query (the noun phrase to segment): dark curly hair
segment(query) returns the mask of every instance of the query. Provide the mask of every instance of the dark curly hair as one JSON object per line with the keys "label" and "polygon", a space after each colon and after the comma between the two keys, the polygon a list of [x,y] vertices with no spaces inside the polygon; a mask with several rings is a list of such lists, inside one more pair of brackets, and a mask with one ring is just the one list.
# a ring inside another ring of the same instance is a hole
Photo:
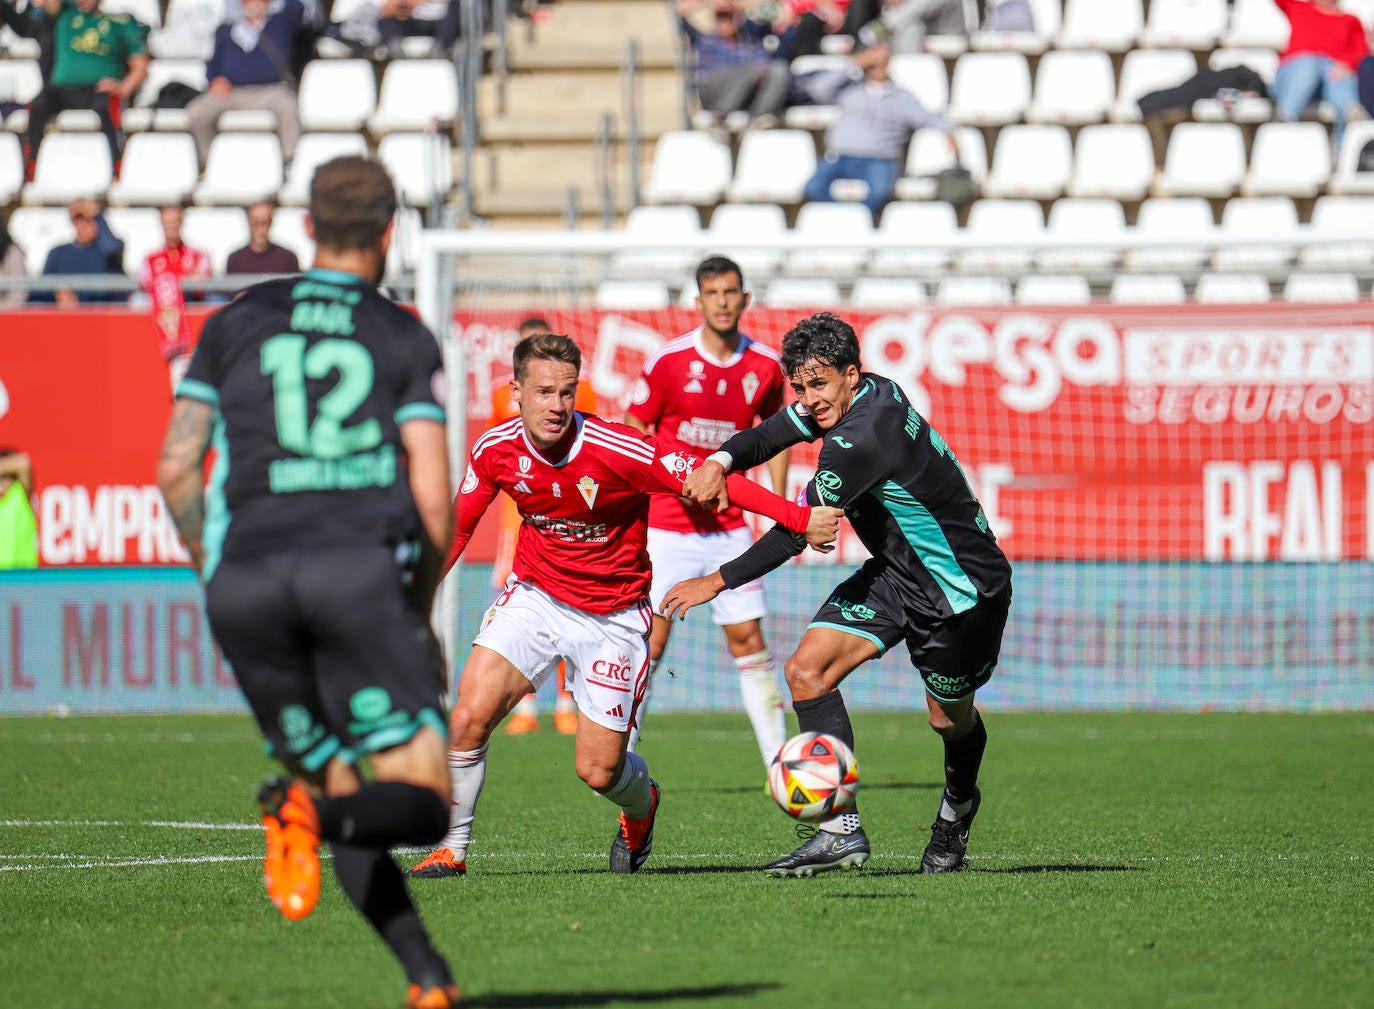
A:
{"label": "dark curly hair", "polygon": [[800,321],[784,336],[781,346],[781,363],[788,377],[794,376],[811,360],[843,371],[851,364],[860,369],[860,351],[856,331],[847,323],[832,313],[816,313]]}

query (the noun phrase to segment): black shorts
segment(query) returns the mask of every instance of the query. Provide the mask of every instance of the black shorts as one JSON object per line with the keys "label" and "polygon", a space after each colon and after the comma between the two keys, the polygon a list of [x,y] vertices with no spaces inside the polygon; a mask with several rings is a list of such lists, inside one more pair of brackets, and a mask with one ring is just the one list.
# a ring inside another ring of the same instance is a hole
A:
{"label": "black shorts", "polygon": [[249,560],[222,560],[206,588],[207,611],[211,627],[275,756],[290,766],[316,772],[335,756],[350,763],[363,755],[408,741],[425,724],[447,733],[442,711],[443,667],[427,618],[408,603],[394,549],[383,545],[360,545],[346,548],[283,552]]}
{"label": "black shorts", "polygon": [[1001,641],[1011,602],[1010,586],[996,596],[983,598],[971,609],[949,617],[936,617],[905,599],[876,566],[866,565],[834,589],[809,625],[835,629],[869,639],[884,653],[905,639],[913,666],[920,672],[926,691],[939,700],[953,702],[968,697],[990,680],[999,658]]}

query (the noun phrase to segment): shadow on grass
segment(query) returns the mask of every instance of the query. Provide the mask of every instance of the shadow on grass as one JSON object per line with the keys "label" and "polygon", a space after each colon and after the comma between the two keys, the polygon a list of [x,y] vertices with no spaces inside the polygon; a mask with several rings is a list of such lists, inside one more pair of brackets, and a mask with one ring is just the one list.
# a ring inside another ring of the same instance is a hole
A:
{"label": "shadow on grass", "polygon": [[[1135,872],[1141,870],[1133,866],[1084,864],[1041,864],[1000,868],[976,868],[970,865],[961,871],[972,874],[1042,874],[1105,872]],[[922,875],[918,865],[907,868],[874,868],[870,866],[863,869],[861,875],[865,877],[900,877]],[[912,894],[878,894],[846,893],[830,895],[835,898],[868,899],[902,899],[916,896]]]}
{"label": "shadow on grass", "polygon": [[[880,791],[938,791],[944,788],[944,782],[934,783],[894,781],[870,782],[866,781],[861,784],[860,795]],[[754,785],[743,785],[727,787],[674,787],[673,794],[707,793],[714,795],[741,794],[762,794],[762,787]]]}
{"label": "shadow on grass", "polygon": [[770,984],[726,984],[696,987],[588,992],[503,993],[472,997],[465,995],[462,1000],[462,1009],[539,1009],[543,1007],[563,1007],[598,1006],[614,1002],[642,1003],[646,1004],[667,1003],[679,1000],[695,1000],[713,998],[745,998],[756,995],[766,990],[776,989],[779,985]]}

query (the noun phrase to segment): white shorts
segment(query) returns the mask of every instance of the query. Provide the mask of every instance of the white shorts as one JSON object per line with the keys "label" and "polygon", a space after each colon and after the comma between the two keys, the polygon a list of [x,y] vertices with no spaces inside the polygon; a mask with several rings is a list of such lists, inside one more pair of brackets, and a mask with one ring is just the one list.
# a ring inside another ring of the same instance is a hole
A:
{"label": "white shorts", "polygon": [[598,724],[622,733],[632,725],[648,679],[648,638],[651,616],[647,598],[635,606],[607,614],[588,613],[553,598],[546,591],[510,576],[505,589],[488,610],[473,643],[494,650],[510,662],[538,689],[563,660],[566,664],[566,684],[581,712]]}
{"label": "white shorts", "polygon": [[[680,581],[710,574],[749,549],[754,543],[753,534],[747,526],[736,530],[714,533],[683,533],[649,528],[647,544],[653,568],[650,599],[657,614],[667,591]],[[731,625],[762,619],[767,613],[762,581],[757,579],[733,589],[725,589],[710,602],[711,620],[718,625]]]}

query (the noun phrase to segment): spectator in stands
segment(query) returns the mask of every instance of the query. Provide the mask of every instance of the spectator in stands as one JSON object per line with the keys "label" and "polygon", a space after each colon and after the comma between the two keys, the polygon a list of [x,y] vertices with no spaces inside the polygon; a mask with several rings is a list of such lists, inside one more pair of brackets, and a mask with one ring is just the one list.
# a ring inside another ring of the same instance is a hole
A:
{"label": "spectator in stands", "polygon": [[[188,299],[183,287],[184,280],[209,277],[212,271],[210,255],[206,252],[186,245],[181,237],[185,209],[178,203],[160,208],[160,218],[166,245],[145,258],[140,270],[139,281],[141,289],[148,293],[151,301],[151,313],[160,351],[168,366],[173,390],[184,375],[190,362],[192,347],[192,335],[184,304]],[[189,300],[203,300],[203,292],[190,295]]]}
{"label": "spectator in stands", "polygon": [[34,40],[39,46],[38,64],[42,79],[46,81],[51,77],[53,66],[53,23],[46,10],[36,3],[28,3],[23,9],[19,9],[17,0],[0,0],[0,24],[10,28],[17,36]]}
{"label": "spectator in stands", "polygon": [[[427,37],[433,39],[430,56],[446,56],[451,54],[454,44],[462,30],[462,4],[456,0],[384,0],[379,10],[378,31],[386,54],[395,54],[405,37]],[[479,3],[477,10],[482,13],[485,6]]]}
{"label": "spectator in stands", "polygon": [[1311,102],[1322,98],[1333,106],[1336,116],[1332,132],[1332,146],[1338,151],[1347,119],[1352,116],[1361,118],[1365,115],[1359,103],[1357,73],[1360,63],[1369,51],[1363,26],[1357,16],[1341,11],[1338,0],[1273,0],[1289,22],[1291,30],[1288,45],[1283,54],[1271,89],[1281,119],[1295,122]]}
{"label": "spectator in stands", "polygon": [[[8,219],[2,219],[0,223],[0,276],[18,278],[27,277],[26,263],[24,250],[14,242],[8,230]],[[0,289],[0,305],[7,306],[23,305],[27,300],[27,290],[23,286],[9,289]]]}
{"label": "spectator in stands", "polygon": [[881,21],[865,27],[860,33],[855,61],[862,75],[857,77],[847,69],[818,74],[807,83],[814,102],[836,105],[839,114],[825,134],[825,152],[816,171],[803,190],[807,201],[831,201],[831,183],[839,179],[862,179],[869,187],[864,202],[876,218],[891,194],[911,136],[916,129],[930,126],[944,133],[957,162],[958,150],[952,126],[945,118],[928,111],[914,94],[893,84],[889,75],[890,48]]}
{"label": "spectator in stands", "polygon": [[217,28],[212,54],[206,65],[207,91],[187,104],[189,126],[203,167],[222,112],[243,109],[266,110],[275,113],[284,160],[291,161],[300,132],[295,76],[291,63],[301,32],[306,31],[305,12],[300,0],[285,0],[275,12],[269,11],[269,0],[242,0],[242,13]]}
{"label": "spectator in stands", "polygon": [[32,463],[27,455],[12,448],[0,448],[0,569],[7,570],[34,568],[38,565],[38,549],[37,526],[30,499],[33,489]]}
{"label": "spectator in stands", "polygon": [[926,35],[967,35],[968,27],[962,0],[882,0],[880,17],[889,34],[892,52],[904,54],[924,52]]}
{"label": "spectator in stands", "polygon": [[290,274],[300,272],[299,262],[295,253],[271,242],[270,237],[276,205],[270,201],[261,201],[248,207],[246,211],[250,235],[249,243],[227,256],[226,274]]}
{"label": "spectator in stands", "polygon": [[[91,199],[74,200],[68,207],[70,218],[76,233],[74,242],[57,245],[48,253],[43,270],[43,276],[122,274],[123,241],[113,234],[98,203]],[[81,303],[118,303],[127,300],[124,293],[112,290],[96,290],[79,293],[73,288],[60,288],[55,291],[33,291],[30,300],[69,306]]]}
{"label": "spectator in stands", "polygon": [[132,100],[146,77],[149,59],[146,41],[149,28],[127,14],[108,14],[99,10],[99,0],[41,0],[41,5],[53,25],[52,71],[30,108],[26,154],[30,171],[48,124],[58,113],[70,109],[86,109],[96,112],[110,148],[112,163],[117,168],[122,146],[119,126],[123,105]]}
{"label": "spectator in stands", "polygon": [[787,104],[791,82],[789,62],[791,51],[791,34],[776,36],[770,26],[744,18],[734,0],[712,0],[715,30],[707,34],[688,21],[688,15],[708,0],[678,0],[676,8],[681,29],[686,35],[695,59],[694,87],[703,109],[713,113],[719,125],[730,112],[748,111],[751,128],[766,128],[776,125]]}

